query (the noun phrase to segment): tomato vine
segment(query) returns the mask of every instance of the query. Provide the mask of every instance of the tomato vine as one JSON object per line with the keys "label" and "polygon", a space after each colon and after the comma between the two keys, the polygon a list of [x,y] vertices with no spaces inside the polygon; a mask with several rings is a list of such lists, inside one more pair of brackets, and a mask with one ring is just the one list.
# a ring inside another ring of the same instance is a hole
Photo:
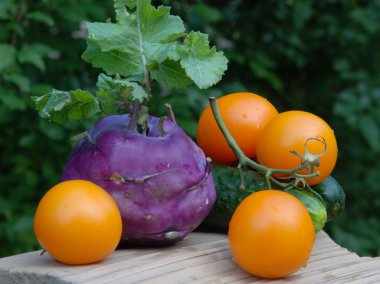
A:
{"label": "tomato vine", "polygon": [[[285,190],[292,187],[297,187],[301,186],[306,188],[314,194],[318,195],[320,194],[314,192],[308,185],[305,179],[319,176],[320,175],[319,171],[315,171],[315,167],[320,165],[318,159],[326,153],[327,149],[327,143],[323,137],[311,137],[305,141],[305,154],[303,155],[295,151],[290,152],[301,158],[301,162],[299,166],[291,169],[280,169],[267,167],[247,157],[238,145],[226,126],[221,116],[218,106],[217,101],[215,97],[210,97],[209,100],[213,115],[230,148],[231,148],[238,160],[238,168],[247,167],[251,168],[256,171],[262,173],[266,179],[268,188],[272,188],[272,183]],[[318,154],[312,154],[309,152],[307,144],[310,140],[320,141],[324,146],[324,150]],[[286,179],[291,181],[286,182],[280,181],[278,177],[274,178],[274,174],[286,174]],[[241,183],[241,187],[245,186],[243,175],[241,175],[242,178]],[[301,170],[306,170],[307,174],[300,174]]]}

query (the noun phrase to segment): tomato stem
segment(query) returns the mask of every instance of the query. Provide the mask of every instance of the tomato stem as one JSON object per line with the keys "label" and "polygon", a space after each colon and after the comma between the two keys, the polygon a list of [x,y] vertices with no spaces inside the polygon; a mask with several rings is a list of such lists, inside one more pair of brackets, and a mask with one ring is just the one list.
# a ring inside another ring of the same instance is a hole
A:
{"label": "tomato stem", "polygon": [[218,107],[216,98],[214,97],[210,97],[209,99],[212,111],[217,123],[225,138],[229,147],[231,148],[238,160],[240,165],[243,166],[248,166],[256,170],[261,172],[265,172],[267,168],[255,162],[247,157],[237,144],[235,140],[227,128],[222,118]]}
{"label": "tomato stem", "polygon": [[240,188],[241,190],[245,190],[245,180],[244,173],[243,173],[241,164],[239,164],[238,167],[239,172],[240,176]]}
{"label": "tomato stem", "polygon": [[[305,156],[295,151],[289,151],[301,158],[301,165],[289,170],[272,168],[267,167],[258,163],[246,156],[230,133],[222,118],[218,106],[216,97],[210,97],[209,99],[212,112],[220,130],[223,134],[229,147],[232,149],[239,162],[239,168],[246,166],[251,168],[263,174],[267,181],[268,188],[271,188],[271,182],[282,188],[287,188],[291,186],[298,186],[299,183],[306,184],[305,179],[316,177],[320,175],[319,171],[314,171],[315,166],[319,166],[318,158],[325,154],[327,150],[327,143],[323,137],[313,137],[306,140],[305,145]],[[324,150],[319,154],[312,154],[309,152],[307,144],[310,140],[315,140],[324,144]],[[286,175],[286,179],[291,181],[289,182],[282,182],[272,176],[274,174],[279,174]],[[300,174],[301,170],[306,170],[307,174]]]}

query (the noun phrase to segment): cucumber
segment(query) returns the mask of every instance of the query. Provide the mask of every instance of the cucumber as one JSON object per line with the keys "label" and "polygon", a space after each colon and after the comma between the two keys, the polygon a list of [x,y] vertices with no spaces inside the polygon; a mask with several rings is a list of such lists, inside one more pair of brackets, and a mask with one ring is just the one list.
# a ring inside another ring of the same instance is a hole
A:
{"label": "cucumber", "polygon": [[[266,181],[263,175],[251,170],[241,170],[245,180],[245,189],[240,188],[241,182],[240,171],[235,167],[229,167],[213,164],[212,171],[217,194],[216,202],[211,212],[200,226],[199,230],[210,230],[214,231],[227,232],[229,223],[233,213],[242,200],[252,193],[262,190],[267,189]],[[342,204],[342,194],[343,190],[337,182],[328,178],[328,181],[312,188],[320,194],[327,206],[327,216],[335,216],[340,213],[344,206],[344,201]],[[313,220],[314,226],[317,231],[322,229],[326,221],[326,208],[322,201],[305,190],[301,189],[291,189],[289,191],[302,202],[307,208]],[[331,194],[330,192],[337,192],[338,185],[341,190],[339,194]]]}
{"label": "cucumber", "polygon": [[321,200],[308,191],[304,189],[298,188],[292,188],[285,191],[291,194],[298,199],[304,204],[307,209],[310,216],[313,222],[314,228],[316,233],[323,229],[327,220],[327,212],[326,207],[324,201]]}
{"label": "cucumber", "polygon": [[210,230],[214,231],[227,232],[229,223],[233,213],[242,200],[252,193],[266,188],[266,180],[260,173],[249,170],[242,170],[245,180],[245,189],[241,188],[241,178],[239,170],[235,167],[228,167],[216,164],[213,164],[211,169],[216,189],[217,198],[214,206],[211,212],[199,227],[202,230]]}
{"label": "cucumber", "polygon": [[[266,181],[263,175],[257,172],[250,170],[242,170],[240,174],[239,168],[233,167],[228,167],[220,165],[213,164],[211,168],[217,193],[217,199],[216,206],[219,212],[227,212],[229,213],[234,211],[239,203],[246,197],[252,193],[266,188]],[[241,173],[243,174],[245,182],[245,187],[241,189]]]}
{"label": "cucumber", "polygon": [[314,190],[319,193],[324,200],[326,204],[327,212],[327,221],[330,221],[341,213],[345,207],[345,202],[346,196],[344,191],[342,187],[334,177],[330,176],[323,181],[319,184],[312,187]]}

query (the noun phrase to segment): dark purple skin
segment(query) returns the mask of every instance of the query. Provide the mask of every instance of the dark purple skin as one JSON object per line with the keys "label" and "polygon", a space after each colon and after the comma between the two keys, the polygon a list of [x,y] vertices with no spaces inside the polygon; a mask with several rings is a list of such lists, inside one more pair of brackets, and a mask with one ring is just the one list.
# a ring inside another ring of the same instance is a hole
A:
{"label": "dark purple skin", "polygon": [[172,244],[182,239],[202,222],[210,212],[216,199],[216,194],[209,163],[203,152],[185,133],[180,127],[170,120],[165,119],[162,124],[163,135],[160,135],[160,121],[159,117],[149,116],[147,122],[149,130],[146,135],[128,129],[130,120],[129,115],[113,115],[104,118],[97,122],[88,133],[89,137],[79,141],[71,153],[61,177],[62,181],[66,180],[79,179],[92,181],[107,191],[117,203],[123,222],[122,240],[132,243],[151,245],[165,245]]}

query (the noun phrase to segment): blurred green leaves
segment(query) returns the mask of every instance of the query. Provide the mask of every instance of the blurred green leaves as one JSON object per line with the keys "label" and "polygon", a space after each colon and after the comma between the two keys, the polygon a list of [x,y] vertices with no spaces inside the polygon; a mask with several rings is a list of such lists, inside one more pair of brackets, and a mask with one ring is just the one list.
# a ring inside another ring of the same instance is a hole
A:
{"label": "blurred green leaves", "polygon": [[45,72],[45,65],[44,58],[46,58],[49,54],[49,53],[53,51],[49,46],[42,44],[24,44],[18,54],[18,59],[20,63],[28,63],[33,65],[38,68],[41,72]]}
{"label": "blurred green leaves", "polygon": [[[113,7],[111,1],[106,1],[100,5],[94,5],[93,0],[73,1],[59,1],[1,0],[0,5],[0,123],[1,130],[0,143],[1,154],[0,165],[0,182],[1,186],[0,203],[0,257],[37,249],[38,245],[33,232],[33,217],[38,202],[44,193],[59,180],[59,176],[71,146],[70,137],[88,126],[72,123],[65,128],[40,119],[33,106],[31,96],[40,96],[52,91],[52,86],[64,89],[75,89],[88,86],[90,74],[80,59],[85,44],[84,40],[74,37],[76,31],[81,30],[81,21],[107,18],[107,11]],[[65,11],[74,11],[78,19],[71,17]],[[81,115],[78,111],[74,116]]]}
{"label": "blurred green leaves", "polygon": [[29,20],[33,20],[34,21],[39,22],[51,27],[54,26],[55,21],[54,20],[49,14],[38,11],[34,11],[26,14],[25,18]]}
{"label": "blurred green leaves", "polygon": [[370,150],[376,153],[379,153],[380,149],[380,88],[370,89],[365,84],[360,84],[355,88],[344,91],[339,95],[339,98],[334,106],[334,110],[335,114],[344,118],[348,127],[354,132],[359,133],[370,148]]}
{"label": "blurred green leaves", "polygon": [[0,55],[2,59],[4,60],[0,61],[0,71],[13,64],[14,64],[16,57],[16,49],[12,45],[6,44],[0,44]]}

